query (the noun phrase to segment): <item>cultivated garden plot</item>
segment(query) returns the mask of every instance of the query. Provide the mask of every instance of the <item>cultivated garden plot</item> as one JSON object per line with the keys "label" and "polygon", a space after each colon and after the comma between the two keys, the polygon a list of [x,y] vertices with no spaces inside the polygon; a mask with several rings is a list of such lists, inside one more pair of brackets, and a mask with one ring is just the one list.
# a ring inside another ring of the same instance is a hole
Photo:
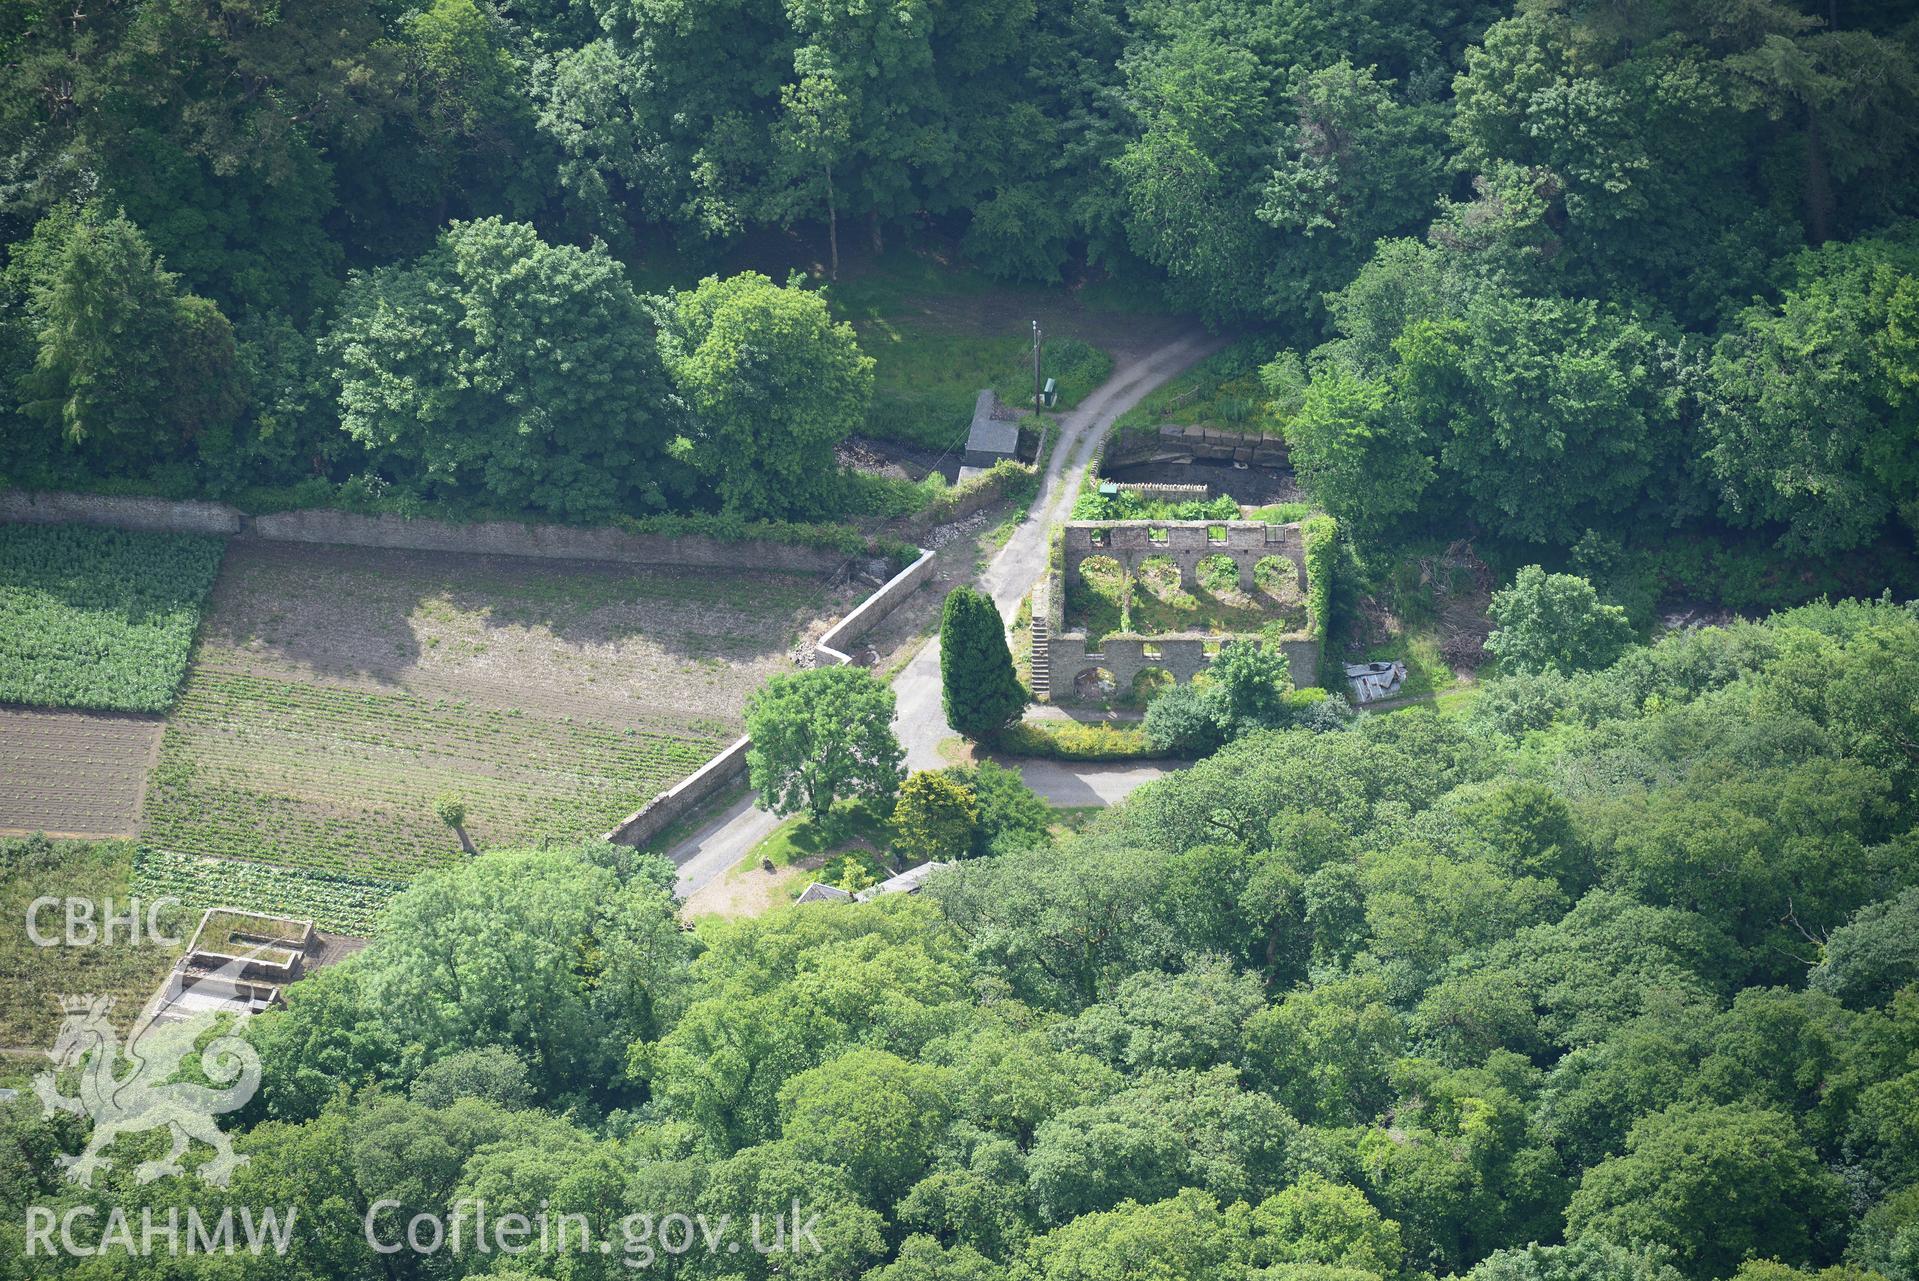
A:
{"label": "cultivated garden plot", "polygon": [[[819,579],[784,575],[656,572],[576,563],[333,548],[236,545],[212,601],[196,660],[168,726],[146,811],[142,876],[173,886],[217,877],[240,906],[312,916],[331,929],[365,929],[383,885],[462,858],[461,841],[436,812],[437,800],[458,797],[465,836],[479,849],[554,840],[596,839],[626,814],[689,773],[740,731],[743,699],[769,675],[793,666],[788,655],[812,621],[844,605]],[[263,874],[258,897],[247,893],[248,879],[197,861],[208,858],[282,865],[302,875]]]}
{"label": "cultivated garden plot", "polygon": [[0,525],[0,690],[0,703],[147,712],[166,711],[185,668],[201,607],[221,563],[223,540],[199,536],[141,533],[76,525]]}
{"label": "cultivated garden plot", "polygon": [[131,837],[137,832],[143,789],[157,752],[163,724],[158,718],[130,715],[0,707],[0,835],[25,835],[35,832],[84,837]]}

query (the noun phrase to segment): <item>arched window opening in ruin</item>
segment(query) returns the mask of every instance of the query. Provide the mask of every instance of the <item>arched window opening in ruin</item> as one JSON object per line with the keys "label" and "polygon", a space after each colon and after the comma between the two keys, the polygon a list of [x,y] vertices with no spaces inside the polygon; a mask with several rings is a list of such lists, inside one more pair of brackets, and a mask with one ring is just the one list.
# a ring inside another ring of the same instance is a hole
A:
{"label": "arched window opening in ruin", "polygon": [[1083,701],[1101,702],[1109,699],[1117,692],[1118,684],[1113,672],[1103,667],[1089,667],[1080,671],[1074,678],[1073,687],[1075,697]]}

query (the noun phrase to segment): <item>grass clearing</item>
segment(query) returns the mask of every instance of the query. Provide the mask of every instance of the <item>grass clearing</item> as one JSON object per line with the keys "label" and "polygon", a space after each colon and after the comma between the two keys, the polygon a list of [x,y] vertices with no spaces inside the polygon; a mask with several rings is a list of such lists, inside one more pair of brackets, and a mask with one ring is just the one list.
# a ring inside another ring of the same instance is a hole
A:
{"label": "grass clearing", "polygon": [[1079,290],[1013,285],[991,279],[938,256],[897,249],[884,255],[849,257],[827,293],[836,314],[854,324],[863,350],[876,360],[875,389],[865,434],[946,448],[963,441],[978,391],[991,386],[1007,404],[1028,404],[1032,389],[1031,326],[1036,319],[1046,334],[1040,377],[1058,380],[1058,410],[1069,410],[1109,376],[1114,352],[1171,331],[1173,323],[1152,300],[1118,289],[1087,288]]}
{"label": "grass clearing", "polygon": [[1242,508],[1241,519],[1262,521],[1269,524],[1288,524],[1300,522],[1312,515],[1314,508],[1310,502],[1294,501]]}
{"label": "grass clearing", "polygon": [[1470,713],[1472,707],[1483,691],[1479,686],[1475,685],[1453,690],[1436,696],[1432,701],[1432,706],[1436,712],[1445,717],[1463,717]]}
{"label": "grass clearing", "polygon": [[890,836],[886,817],[867,803],[838,805],[825,822],[818,821],[805,814],[791,816],[750,851],[747,857],[728,874],[734,876],[762,867],[767,860],[776,867],[784,867],[823,857],[829,859],[857,847],[871,849],[884,848]]}
{"label": "grass clearing", "polygon": [[1437,634],[1429,623],[1410,629],[1394,640],[1370,646],[1359,660],[1364,662],[1404,660],[1407,669],[1399,697],[1417,697],[1443,694],[1460,685],[1460,678],[1443,656]]}
{"label": "grass clearing", "polygon": [[1019,284],[996,280],[962,263],[948,246],[894,244],[877,255],[855,237],[844,238],[839,279],[828,281],[824,247],[793,232],[748,236],[720,260],[692,269],[679,257],[629,264],[637,283],[649,290],[692,287],[700,275],[755,270],[782,281],[796,270],[826,293],[834,315],[853,324],[864,352],[876,360],[874,395],[863,434],[946,449],[962,443],[979,390],[994,387],[1008,403],[1026,404],[1031,392],[1031,325],[1038,321],[1047,339],[1041,375],[1059,381],[1059,410],[1072,407],[1108,375],[1115,353],[1145,351],[1176,332],[1182,322],[1168,314],[1159,290],[1141,283],[1100,280],[1061,287]]}
{"label": "grass clearing", "polygon": [[[161,908],[154,922],[172,942],[146,937],[146,911],[141,910],[141,936],[136,942],[117,932],[111,945],[37,946],[26,931],[29,905],[41,897],[84,899],[92,904],[97,927],[108,913],[125,913],[130,905],[135,847],[131,841],[55,841],[38,836],[0,840],[0,909],[9,925],[0,931],[0,1052],[40,1054],[51,1047],[62,1016],[57,997],[91,995],[113,997],[110,1019],[123,1035],[180,955],[195,921],[187,908]],[[65,939],[65,919],[61,907],[42,909],[34,925],[43,936]]]}
{"label": "grass clearing", "polygon": [[[1040,377],[1056,380],[1057,403],[1051,408],[1064,410],[1076,405],[1110,376],[1114,364],[1110,354],[1086,341],[1071,336],[1046,340],[1042,353]],[[1012,369],[991,384],[1002,403],[1032,409],[1034,392],[1029,346],[1023,345],[1014,360]]]}
{"label": "grass clearing", "polygon": [[0,525],[0,531],[0,655],[0,702],[57,708],[158,712],[169,707],[185,670],[202,606],[221,564],[224,540],[200,536],[144,533],[77,525]]}
{"label": "grass clearing", "polygon": [[[898,318],[856,323],[863,349],[876,358],[874,393],[865,430],[870,435],[944,448],[964,442],[979,390],[991,386],[1008,405],[1030,406],[1032,391],[1030,331],[1021,334],[1010,318],[1007,333],[979,334],[956,333]],[[1057,380],[1058,400],[1054,410],[1068,410],[1109,376],[1113,362],[1109,353],[1077,337],[1048,340],[1041,376]]]}
{"label": "grass clearing", "polygon": [[1116,420],[1114,435],[1155,432],[1164,424],[1209,426],[1234,430],[1258,429],[1271,422],[1266,407],[1270,397],[1260,376],[1260,366],[1273,356],[1270,342],[1255,336],[1235,343],[1215,353],[1148,394],[1140,403]]}
{"label": "grass clearing", "polygon": [[1369,573],[1332,649],[1346,662],[1404,660],[1408,669],[1401,696],[1414,698],[1444,694],[1471,685],[1476,672],[1487,662],[1482,646],[1490,625],[1486,616],[1492,576],[1468,545],[1435,540],[1410,546],[1403,555]]}
{"label": "grass clearing", "polygon": [[1050,831],[1055,838],[1083,833],[1089,829],[1095,820],[1107,810],[1107,806],[1074,806],[1054,808],[1052,812],[1053,820]]}
{"label": "grass clearing", "polygon": [[821,823],[802,813],[788,818],[723,875],[698,890],[685,902],[684,915],[688,920],[749,918],[792,902],[811,882],[848,883],[864,888],[893,874],[880,853],[890,836],[884,814],[863,801],[837,806],[827,822]]}
{"label": "grass clearing", "polygon": [[1303,630],[1307,624],[1305,599],[1298,587],[1296,573],[1283,572],[1278,558],[1268,558],[1256,568],[1251,588],[1240,588],[1236,574],[1211,563],[1201,565],[1196,591],[1183,588],[1176,565],[1167,558],[1148,558],[1132,576],[1110,557],[1096,556],[1085,559],[1067,589],[1066,622],[1069,629],[1085,629],[1090,645],[1109,634],[1158,635],[1184,633],[1219,635],[1259,634],[1276,638]]}
{"label": "grass clearing", "polygon": [[1017,722],[1003,731],[994,744],[994,751],[1014,758],[1031,757],[1090,762],[1165,759],[1164,755],[1147,737],[1142,727],[1102,722],[1088,724],[1067,720],[1033,718]]}

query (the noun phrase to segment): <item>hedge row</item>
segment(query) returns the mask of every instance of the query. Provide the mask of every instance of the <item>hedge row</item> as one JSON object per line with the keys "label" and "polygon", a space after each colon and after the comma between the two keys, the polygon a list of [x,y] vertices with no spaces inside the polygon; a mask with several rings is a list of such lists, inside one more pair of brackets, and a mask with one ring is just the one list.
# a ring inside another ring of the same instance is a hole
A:
{"label": "hedge row", "polygon": [[1084,724],[1076,720],[1022,720],[1001,733],[995,741],[995,748],[1010,755],[1087,762],[1132,760],[1161,758],[1165,755],[1153,745],[1143,729],[1136,726],[1118,726],[1108,723]]}
{"label": "hedge row", "polygon": [[911,518],[910,528],[922,531],[972,513],[995,502],[1005,500],[1028,501],[1038,489],[1039,471],[1035,466],[1010,460],[1002,460],[976,477],[941,492]]}

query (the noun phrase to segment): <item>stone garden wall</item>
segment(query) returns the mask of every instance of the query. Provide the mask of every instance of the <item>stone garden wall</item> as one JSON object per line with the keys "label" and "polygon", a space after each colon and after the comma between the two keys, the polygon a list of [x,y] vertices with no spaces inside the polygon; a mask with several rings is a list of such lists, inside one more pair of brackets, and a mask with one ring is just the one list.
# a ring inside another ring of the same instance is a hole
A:
{"label": "stone garden wall", "polygon": [[252,516],[221,503],[83,494],[0,491],[0,523],[83,523],[156,532],[208,534],[275,541],[575,560],[598,560],[650,566],[835,574],[850,558],[840,550],[764,540],[730,540],[703,536],[635,533],[615,528],[495,521],[460,523],[392,515],[370,516],[330,509],[313,509]]}
{"label": "stone garden wall", "polygon": [[[1071,632],[1047,637],[1047,659],[1050,687],[1069,697],[1079,675],[1091,669],[1102,669],[1111,674],[1115,689],[1127,691],[1142,671],[1157,668],[1165,671],[1179,683],[1184,684],[1209,666],[1223,643],[1230,640],[1260,641],[1258,636],[1235,637],[1205,634],[1139,636],[1112,633],[1102,638],[1097,649],[1089,648],[1085,632]],[[1282,639],[1278,647],[1287,659],[1294,687],[1302,689],[1319,683],[1320,643],[1312,637]]]}
{"label": "stone garden wall", "polygon": [[1266,433],[1209,426],[1185,426],[1164,423],[1155,431],[1130,431],[1111,440],[1106,447],[1104,465],[1109,469],[1146,461],[1188,461],[1199,459],[1242,462],[1260,466],[1286,466],[1289,461],[1288,447],[1277,431]]}

